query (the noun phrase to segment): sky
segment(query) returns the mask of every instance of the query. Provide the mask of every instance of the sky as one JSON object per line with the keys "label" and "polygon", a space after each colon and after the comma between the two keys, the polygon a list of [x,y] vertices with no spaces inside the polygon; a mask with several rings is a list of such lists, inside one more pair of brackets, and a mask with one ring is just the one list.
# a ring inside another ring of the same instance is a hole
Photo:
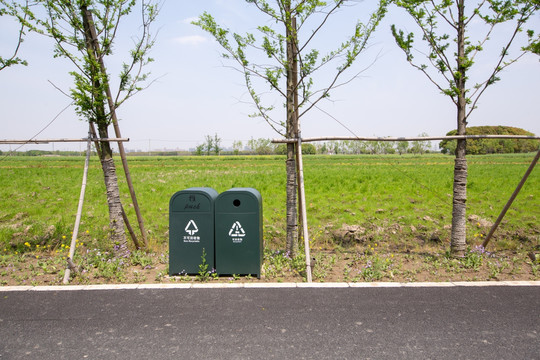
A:
{"label": "sky", "polygon": [[[131,98],[117,110],[122,136],[131,139],[125,146],[128,150],[190,149],[204,142],[205,136],[217,134],[222,140],[222,146],[229,147],[235,141],[241,141],[245,146],[250,138],[276,138],[280,137],[263,119],[250,117],[255,110],[245,87],[242,74],[233,68],[234,63],[220,57],[222,50],[213,37],[190,23],[205,11],[213,15],[219,24],[241,34],[257,32],[257,25],[275,26],[244,0],[206,0],[202,1],[168,0],[163,3],[159,17],[153,27],[157,40],[151,54],[155,61],[147,67],[153,81],[150,87]],[[415,24],[402,10],[392,7],[370,40],[369,45],[344,79],[357,78],[331,92],[330,99],[306,114],[301,120],[302,137],[340,136],[415,136],[424,133],[433,136],[443,135],[456,127],[456,106],[430,82],[427,77],[407,63],[404,54],[396,45],[390,31],[391,24],[408,31],[416,30]],[[49,38],[29,33],[18,55],[27,60],[30,65],[10,67],[0,72],[0,139],[30,139],[42,130],[36,139],[85,138],[88,131],[87,123],[78,118],[66,94],[72,85],[72,77],[68,74],[75,69],[66,59],[53,58],[53,43]],[[486,90],[469,120],[469,126],[498,125],[516,126],[540,135],[540,116],[538,110],[538,85],[540,81],[540,61],[538,56],[527,54],[500,75],[501,81]],[[365,20],[375,1],[366,0],[341,10],[331,18],[315,44],[322,54],[334,49],[351,33],[357,20]],[[115,48],[116,55],[105,60],[113,79],[140,29],[138,25],[139,17],[135,12],[122,25]],[[477,59],[470,83],[485,75],[493,65],[493,56],[500,52],[502,41],[507,38],[509,29],[502,27],[491,35],[491,40]],[[15,45],[18,27],[6,17],[0,17],[0,54],[6,56]],[[82,150],[86,144],[53,143],[44,145],[26,145],[18,150]],[[315,89],[326,83],[336,67],[331,64],[316,78]],[[279,109],[282,101],[268,92],[268,85],[259,87],[264,98]],[[540,30],[540,14],[536,14],[528,27]],[[471,39],[477,39],[482,28],[472,26]],[[0,150],[15,150],[18,145],[0,145]],[[421,46],[415,56],[420,59]]]}

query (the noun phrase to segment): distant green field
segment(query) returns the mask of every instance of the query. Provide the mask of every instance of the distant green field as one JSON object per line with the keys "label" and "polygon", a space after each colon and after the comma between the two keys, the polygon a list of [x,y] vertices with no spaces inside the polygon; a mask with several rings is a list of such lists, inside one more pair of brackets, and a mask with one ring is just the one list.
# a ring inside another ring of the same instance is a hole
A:
{"label": "distant green field", "polygon": [[[360,225],[368,229],[383,229],[385,233],[392,234],[392,229],[400,228],[399,237],[415,237],[414,230],[425,233],[438,229],[443,238],[448,235],[451,221],[453,157],[442,155],[403,155],[363,156],[306,156],[304,160],[308,221],[314,241],[324,243],[331,241],[329,230],[340,228],[343,224]],[[233,187],[253,187],[260,191],[263,197],[265,242],[271,247],[282,246],[285,235],[285,157],[265,156],[232,157],[132,157],[128,160],[138,198],[153,247],[165,245],[168,239],[168,203],[171,196],[177,191],[192,187],[210,186],[221,192]],[[76,213],[84,163],[84,157],[8,157],[0,161],[0,245],[15,247],[27,241],[33,244],[62,241],[62,236],[70,237]],[[469,156],[468,213],[490,221],[494,221],[531,162],[533,154]],[[500,228],[507,236],[538,235],[540,231],[540,169],[536,167]],[[97,158],[92,157],[81,228],[84,235],[98,242],[107,236],[108,217],[103,177]],[[136,221],[120,164],[117,160],[118,170],[124,205],[134,226]],[[474,226],[470,225],[469,237],[474,237]]]}

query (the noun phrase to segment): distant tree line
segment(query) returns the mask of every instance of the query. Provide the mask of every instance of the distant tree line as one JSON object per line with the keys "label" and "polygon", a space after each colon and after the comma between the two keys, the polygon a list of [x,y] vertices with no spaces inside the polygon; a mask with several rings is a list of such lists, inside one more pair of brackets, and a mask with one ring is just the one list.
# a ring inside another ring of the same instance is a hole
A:
{"label": "distant tree line", "polygon": [[[398,142],[384,141],[367,141],[346,140],[342,141],[332,141],[313,143],[302,143],[302,153],[306,155],[325,154],[402,154],[408,153],[413,154],[423,154],[429,152],[431,147],[430,141],[416,141],[412,142],[402,141]],[[234,141],[232,145],[232,149],[225,149],[221,147],[221,139],[216,133],[213,137],[208,135],[205,138],[205,142],[197,146],[193,154],[200,155],[286,155],[287,149],[286,144],[274,144],[271,139],[261,138],[248,140],[246,146],[240,141]],[[421,133],[420,137],[424,137],[429,136],[425,133]]]}
{"label": "distant tree line", "polygon": [[[538,140],[530,139],[469,139],[466,143],[466,154],[471,155],[475,155],[501,153],[525,153],[537,151],[540,144]],[[534,136],[534,134],[519,128],[504,126],[478,126],[476,127],[469,127],[465,130],[467,135],[515,135]],[[439,147],[442,153],[449,154],[455,154],[457,144],[457,140],[444,140],[439,143]],[[453,130],[447,133],[447,136],[457,135],[457,130]]]}
{"label": "distant tree line", "polygon": [[[82,152],[80,151],[64,151],[58,150],[54,151],[40,150],[16,151],[8,151],[2,152],[0,149],[0,156],[4,155],[17,156],[81,156]],[[96,155],[96,152],[92,152],[93,155]]]}

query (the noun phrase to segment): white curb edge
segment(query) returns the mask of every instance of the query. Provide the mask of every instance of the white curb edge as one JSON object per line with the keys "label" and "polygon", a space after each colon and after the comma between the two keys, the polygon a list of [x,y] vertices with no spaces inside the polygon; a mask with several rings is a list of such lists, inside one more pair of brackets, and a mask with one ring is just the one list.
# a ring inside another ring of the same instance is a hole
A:
{"label": "white curb edge", "polygon": [[0,292],[49,291],[103,290],[143,290],[166,289],[236,289],[240,288],[247,289],[276,288],[387,288],[416,288],[420,287],[425,288],[452,287],[481,287],[504,286],[540,286],[540,281],[471,281],[469,282],[459,281],[457,282],[412,282],[408,283],[392,282],[363,282],[353,283],[345,282],[323,283],[267,283],[261,282],[243,283],[239,282],[227,283],[178,283],[156,284],[115,284],[81,285],[33,286],[0,286]]}

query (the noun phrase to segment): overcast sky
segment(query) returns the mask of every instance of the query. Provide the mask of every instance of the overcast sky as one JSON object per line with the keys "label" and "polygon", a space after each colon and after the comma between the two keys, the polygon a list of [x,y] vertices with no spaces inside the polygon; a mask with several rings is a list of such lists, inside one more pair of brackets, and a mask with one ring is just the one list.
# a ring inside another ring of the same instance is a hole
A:
{"label": "overcast sky", "polygon": [[[222,49],[209,35],[190,23],[205,11],[213,14],[219,24],[241,33],[256,32],[256,25],[272,25],[244,0],[207,0],[201,1],[167,0],[153,29],[159,30],[152,56],[155,60],[148,68],[155,83],[128,101],[118,110],[122,135],[131,139],[125,146],[129,149],[188,149],[202,143],[206,135],[217,135],[222,138],[224,146],[230,146],[234,140],[241,140],[245,145],[250,138],[278,138],[277,134],[261,119],[249,117],[254,111],[240,73],[229,67],[232,63],[221,58]],[[448,97],[442,95],[426,77],[407,63],[401,50],[397,48],[390,32],[391,23],[409,31],[417,29],[405,13],[392,7],[349,75],[363,71],[357,79],[331,93],[331,100],[320,106],[358,136],[414,136],[419,134],[442,135],[456,127],[455,107]],[[0,113],[2,128],[0,139],[28,139],[40,131],[56,117],[71,101],[55,87],[68,93],[73,80],[68,73],[74,68],[67,60],[53,58],[53,44],[48,38],[31,34],[23,44],[19,56],[28,60],[29,67],[17,66],[0,71]],[[488,125],[504,125],[520,127],[540,135],[539,103],[540,65],[538,56],[526,55],[502,73],[500,82],[487,90],[469,120],[469,126]],[[364,19],[373,2],[366,1],[344,9],[333,17],[318,43],[323,53],[338,46],[352,30],[357,19]],[[315,109],[302,118],[303,137],[328,136],[353,136],[350,132],[327,114]],[[37,138],[81,138],[87,135],[87,124],[77,118],[73,108],[67,108]],[[137,16],[132,16],[125,24],[116,44],[117,57],[106,60],[108,67],[115,71],[132,44],[131,38],[137,33]],[[0,20],[0,54],[6,56],[15,44],[17,27],[3,16]],[[500,41],[508,35],[508,27],[491,35],[493,42],[486,45],[486,55],[499,53],[502,46]],[[474,76],[486,74],[494,59],[480,56],[470,82],[475,83]],[[28,145],[21,149],[82,149],[84,144]],[[528,26],[540,30],[540,14]],[[328,67],[323,74],[323,79],[333,72],[333,67]],[[15,145],[0,145],[0,150],[15,149]],[[279,106],[279,100],[270,100]]]}

